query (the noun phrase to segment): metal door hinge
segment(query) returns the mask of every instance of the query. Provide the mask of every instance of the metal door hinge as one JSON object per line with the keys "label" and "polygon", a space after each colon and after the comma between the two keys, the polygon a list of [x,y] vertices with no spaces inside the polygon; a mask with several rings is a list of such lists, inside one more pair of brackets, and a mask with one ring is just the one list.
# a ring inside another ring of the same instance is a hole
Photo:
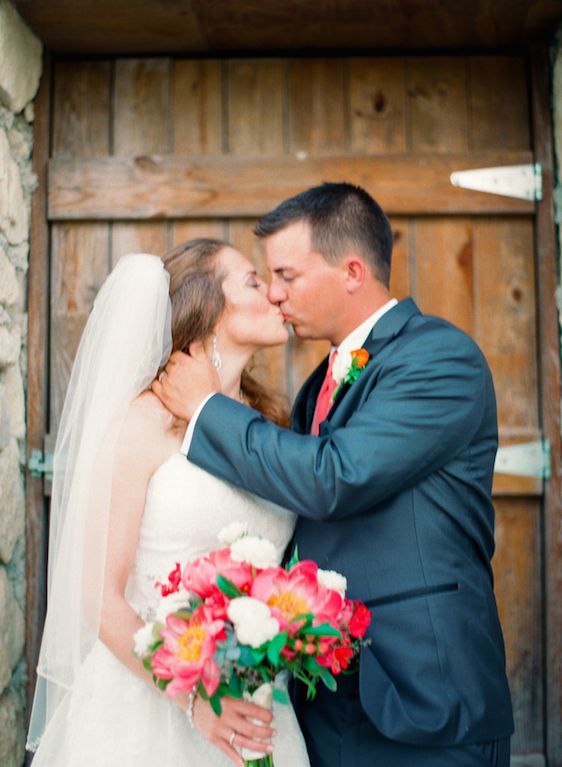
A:
{"label": "metal door hinge", "polygon": [[542,197],[542,166],[538,163],[533,164],[506,166],[473,169],[453,172],[450,177],[451,183],[455,186],[466,189],[532,201],[540,201]]}
{"label": "metal door hinge", "polygon": [[40,450],[35,449],[31,451],[28,463],[29,470],[32,476],[37,477],[45,475],[48,479],[52,479],[53,465],[53,453],[44,453]]}
{"label": "metal door hinge", "polygon": [[549,479],[551,475],[551,446],[548,440],[543,439],[533,442],[505,446],[498,449],[494,471],[498,473],[517,476],[536,477],[544,479]]}

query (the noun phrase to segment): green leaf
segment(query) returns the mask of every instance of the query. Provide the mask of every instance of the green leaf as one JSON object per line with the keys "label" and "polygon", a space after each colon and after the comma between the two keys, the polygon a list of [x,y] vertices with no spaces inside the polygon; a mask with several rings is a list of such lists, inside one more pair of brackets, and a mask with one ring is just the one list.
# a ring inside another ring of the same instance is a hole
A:
{"label": "green leaf", "polygon": [[238,698],[242,698],[242,687],[240,677],[234,672],[232,672],[229,682],[229,693],[231,697]]}
{"label": "green leaf", "polygon": [[217,716],[221,716],[222,712],[222,708],[220,700],[220,696],[216,693],[216,694],[212,696],[209,700],[211,706],[214,712]]}
{"label": "green leaf", "polygon": [[276,666],[279,664],[280,657],[280,653],[286,645],[288,640],[288,636],[287,632],[281,632],[272,639],[267,648],[267,657],[272,664]]}
{"label": "green leaf", "polygon": [[290,559],[287,563],[285,567],[286,570],[289,570],[295,565],[299,562],[298,550],[298,546],[296,544],[293,551],[293,553]]}
{"label": "green leaf", "polygon": [[232,599],[233,598],[244,596],[242,591],[235,586],[236,585],[223,576],[219,574],[217,577],[217,585],[220,590],[228,597]]}
{"label": "green leaf", "polygon": [[311,636],[322,636],[341,637],[341,633],[339,630],[327,623],[324,623],[318,626],[307,628],[304,633]]}
{"label": "green leaf", "polygon": [[281,704],[287,705],[290,701],[287,691],[278,688],[274,688],[272,694],[273,700]]}
{"label": "green leaf", "polygon": [[335,692],[337,689],[337,683],[334,677],[331,673],[327,668],[320,667],[321,669],[319,675],[321,679],[325,685],[330,691]]}
{"label": "green leaf", "polygon": [[303,662],[303,666],[305,670],[312,674],[319,675],[322,668],[318,663],[314,657],[310,656],[306,656]]}

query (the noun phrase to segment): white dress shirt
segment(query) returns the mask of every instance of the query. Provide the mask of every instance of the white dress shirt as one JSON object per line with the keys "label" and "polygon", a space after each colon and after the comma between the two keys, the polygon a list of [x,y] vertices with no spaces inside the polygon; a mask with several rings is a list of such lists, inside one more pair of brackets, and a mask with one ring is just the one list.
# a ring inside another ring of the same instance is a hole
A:
{"label": "white dress shirt", "polygon": [[[398,303],[397,299],[392,298],[346,336],[337,348],[338,352],[349,352],[361,348],[380,318]],[[216,393],[211,393],[200,403],[188,425],[184,439],[181,448],[181,453],[187,457],[193,436],[196,422],[201,412],[209,400]]]}

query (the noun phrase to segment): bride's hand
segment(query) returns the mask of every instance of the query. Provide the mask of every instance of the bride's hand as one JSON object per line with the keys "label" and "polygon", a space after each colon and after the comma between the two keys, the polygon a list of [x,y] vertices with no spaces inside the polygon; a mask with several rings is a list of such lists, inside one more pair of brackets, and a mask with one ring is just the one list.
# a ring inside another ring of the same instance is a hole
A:
{"label": "bride's hand", "polygon": [[[239,749],[243,748],[264,753],[273,753],[273,745],[269,742],[276,733],[269,725],[273,719],[271,711],[262,707],[242,700],[226,697],[221,698],[222,713],[220,717],[214,713],[209,703],[197,696],[193,711],[193,721],[195,725],[204,736],[230,758],[237,767],[243,767],[244,761],[234,746]],[[249,718],[265,723],[263,725],[252,723]]]}

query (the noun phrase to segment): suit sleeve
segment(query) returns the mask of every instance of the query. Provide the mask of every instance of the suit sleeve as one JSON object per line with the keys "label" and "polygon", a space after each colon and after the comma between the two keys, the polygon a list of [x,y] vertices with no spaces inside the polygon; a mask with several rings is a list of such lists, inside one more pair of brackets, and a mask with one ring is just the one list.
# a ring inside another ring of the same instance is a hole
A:
{"label": "suit sleeve", "polygon": [[384,500],[416,484],[445,465],[467,447],[482,421],[485,398],[489,396],[489,373],[480,352],[470,340],[457,331],[417,342],[412,340],[384,363],[376,383],[344,427],[333,429],[325,438],[300,435],[275,426],[258,413],[221,395],[211,398],[200,414],[188,456],[190,461],[216,475],[303,516],[318,521],[337,520],[371,510]]}

